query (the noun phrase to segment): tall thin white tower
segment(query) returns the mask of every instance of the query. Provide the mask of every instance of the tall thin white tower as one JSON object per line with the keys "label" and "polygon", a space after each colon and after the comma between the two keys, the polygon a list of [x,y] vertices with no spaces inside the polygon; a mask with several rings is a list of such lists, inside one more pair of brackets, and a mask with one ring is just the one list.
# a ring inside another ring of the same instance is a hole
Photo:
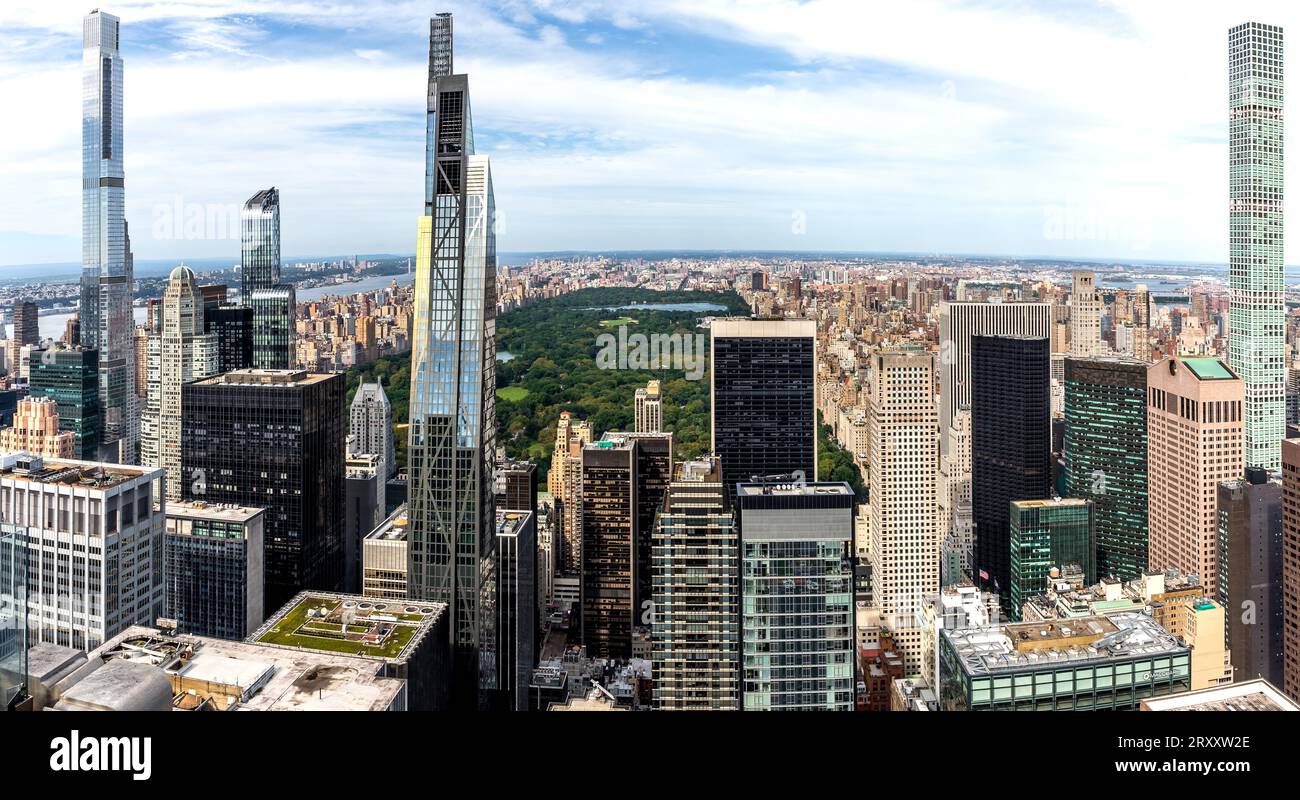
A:
{"label": "tall thin white tower", "polygon": [[1244,381],[1245,464],[1275,470],[1280,468],[1280,449],[1285,427],[1285,314],[1283,270],[1283,43],[1281,27],[1248,22],[1229,30],[1230,194],[1229,216],[1230,249],[1229,364]]}
{"label": "tall thin white tower", "polygon": [[132,315],[133,261],[124,210],[123,131],[123,76],[118,17],[95,10],[83,19],[83,244],[80,306],[81,344],[99,350],[99,394],[103,424],[100,449],[100,460],[129,463],[135,461],[138,423],[138,404],[134,390],[135,361],[134,324]]}

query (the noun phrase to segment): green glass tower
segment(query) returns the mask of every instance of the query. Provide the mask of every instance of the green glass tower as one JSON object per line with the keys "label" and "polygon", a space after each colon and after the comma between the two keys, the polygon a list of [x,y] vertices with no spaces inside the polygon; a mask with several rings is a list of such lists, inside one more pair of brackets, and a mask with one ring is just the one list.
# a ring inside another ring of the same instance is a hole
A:
{"label": "green glass tower", "polygon": [[1029,596],[1044,592],[1050,569],[1067,564],[1077,564],[1083,569],[1086,584],[1091,585],[1096,579],[1096,533],[1092,502],[1084,499],[1058,499],[1012,501],[1010,505],[1011,582],[1010,590],[1013,620],[1019,621],[1024,603]]}
{"label": "green glass tower", "polygon": [[102,419],[99,390],[99,351],[77,347],[54,347],[32,352],[30,358],[30,397],[49,397],[57,403],[61,431],[73,431],[76,458],[90,461],[98,460],[102,431]]}
{"label": "green glass tower", "polygon": [[1285,312],[1283,274],[1283,43],[1281,27],[1249,22],[1229,29],[1230,273],[1229,364],[1245,383],[1245,464],[1273,470],[1280,469],[1280,449],[1285,427]]}
{"label": "green glass tower", "polygon": [[1148,538],[1146,362],[1124,357],[1066,358],[1065,363],[1065,430],[1064,447],[1066,495],[1093,501],[1097,532],[1097,577],[1113,576],[1122,580],[1137,579],[1148,567]]}

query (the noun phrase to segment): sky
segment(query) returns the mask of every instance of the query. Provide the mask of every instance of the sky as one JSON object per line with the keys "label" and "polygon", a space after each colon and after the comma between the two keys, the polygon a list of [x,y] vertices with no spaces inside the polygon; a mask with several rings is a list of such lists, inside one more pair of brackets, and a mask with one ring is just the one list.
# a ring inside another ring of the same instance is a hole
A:
{"label": "sky", "polygon": [[[663,0],[634,3],[616,0],[320,0],[115,0],[100,7],[122,18],[127,215],[136,259],[238,258],[237,226],[225,224],[246,198],[272,184],[281,190],[283,251],[288,256],[413,252],[421,207],[429,15],[453,11],[456,72],[468,72],[477,151],[491,155],[501,251],[653,249],[838,250],[1221,262],[1227,258],[1227,28],[1250,19],[1300,30],[1300,4],[1018,0]],[[80,260],[81,20],[92,4],[60,0],[6,0],[0,7],[0,103],[0,265]],[[1288,187],[1300,179],[1294,157],[1288,161]]]}

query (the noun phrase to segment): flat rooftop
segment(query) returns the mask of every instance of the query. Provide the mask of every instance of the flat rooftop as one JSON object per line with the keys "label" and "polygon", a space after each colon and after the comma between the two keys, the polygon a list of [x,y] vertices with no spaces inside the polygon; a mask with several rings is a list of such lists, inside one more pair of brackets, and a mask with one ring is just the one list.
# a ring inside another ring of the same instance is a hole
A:
{"label": "flat rooftop", "polygon": [[496,532],[498,536],[515,536],[525,527],[527,521],[532,517],[532,513],[528,511],[501,510],[496,513]]}
{"label": "flat rooftop", "polygon": [[1237,380],[1237,375],[1219,359],[1214,357],[1184,357],[1180,359],[1183,365],[1192,371],[1193,375],[1200,380]]}
{"label": "flat rooftop", "polygon": [[407,537],[409,524],[407,506],[404,502],[396,508],[382,523],[365,536],[366,540],[404,541]]}
{"label": "flat rooftop", "polygon": [[1300,706],[1263,678],[1248,681],[1145,700],[1141,703],[1142,710],[1153,711],[1300,711]]}
{"label": "flat rooftop", "polygon": [[1145,613],[1135,611],[1062,620],[994,625],[953,630],[944,629],[941,633],[961,659],[964,671],[973,676],[1024,670],[1059,663],[1084,663],[1143,656],[1152,656],[1187,652],[1187,646]]}
{"label": "flat rooftop", "polygon": [[402,660],[409,655],[408,649],[428,632],[446,607],[440,604],[305,591],[299,594],[249,637],[248,642],[390,660]]}
{"label": "flat rooftop", "polygon": [[188,710],[207,702],[215,710],[258,711],[329,710],[352,711],[376,711],[389,709],[405,690],[405,680],[380,676],[383,664],[346,655],[180,634],[172,637],[152,628],[135,625],[92,653],[110,662],[120,660],[158,668],[171,683],[173,709]]}
{"label": "flat rooftop", "polygon": [[202,501],[169,501],[165,505],[166,516],[172,518],[199,520],[209,520],[244,523],[264,513],[265,509],[227,504],[215,504]]}
{"label": "flat rooftop", "polygon": [[831,495],[853,495],[852,491],[847,483],[807,483],[803,484],[774,482],[766,483],[742,482],[737,485],[737,493],[741,496],[808,496]]}
{"label": "flat rooftop", "polygon": [[294,386],[315,384],[334,378],[336,374],[310,373],[304,370],[281,370],[250,368],[232,371],[197,381],[194,385],[210,386],[214,385],[269,386]]}
{"label": "flat rooftop", "polygon": [[45,484],[61,484],[86,488],[105,489],[144,478],[154,479],[162,476],[162,470],[125,465],[66,459],[45,459],[20,452],[0,455],[0,476],[13,479]]}

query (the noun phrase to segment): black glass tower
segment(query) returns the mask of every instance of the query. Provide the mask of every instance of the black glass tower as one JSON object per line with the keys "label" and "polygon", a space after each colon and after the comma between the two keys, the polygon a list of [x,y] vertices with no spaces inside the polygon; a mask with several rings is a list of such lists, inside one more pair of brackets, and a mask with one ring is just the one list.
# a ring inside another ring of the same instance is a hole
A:
{"label": "black glass tower", "polygon": [[221,306],[210,310],[204,310],[205,332],[215,334],[218,342],[218,373],[253,367],[253,308],[237,306]]}
{"label": "black glass tower", "polygon": [[345,384],[342,374],[325,375],[294,371],[241,370],[187,384],[183,396],[182,463],[184,499],[267,508],[264,535],[265,610],[268,617],[301,589],[340,590],[345,566],[343,549],[345,428],[344,404]]}
{"label": "black glass tower", "polygon": [[971,349],[972,505],[975,537],[973,567],[978,585],[999,594],[1009,608],[1011,581],[1010,502],[1043,499],[1052,496],[1051,438],[1050,429],[1050,350],[1047,338],[972,336]]}
{"label": "black glass tower", "polygon": [[716,320],[711,324],[712,450],[721,460],[722,476],[731,500],[735,498],[735,486],[754,477],[802,473],[808,483],[817,479],[817,464],[815,394],[815,322],[799,320],[726,320]]}

